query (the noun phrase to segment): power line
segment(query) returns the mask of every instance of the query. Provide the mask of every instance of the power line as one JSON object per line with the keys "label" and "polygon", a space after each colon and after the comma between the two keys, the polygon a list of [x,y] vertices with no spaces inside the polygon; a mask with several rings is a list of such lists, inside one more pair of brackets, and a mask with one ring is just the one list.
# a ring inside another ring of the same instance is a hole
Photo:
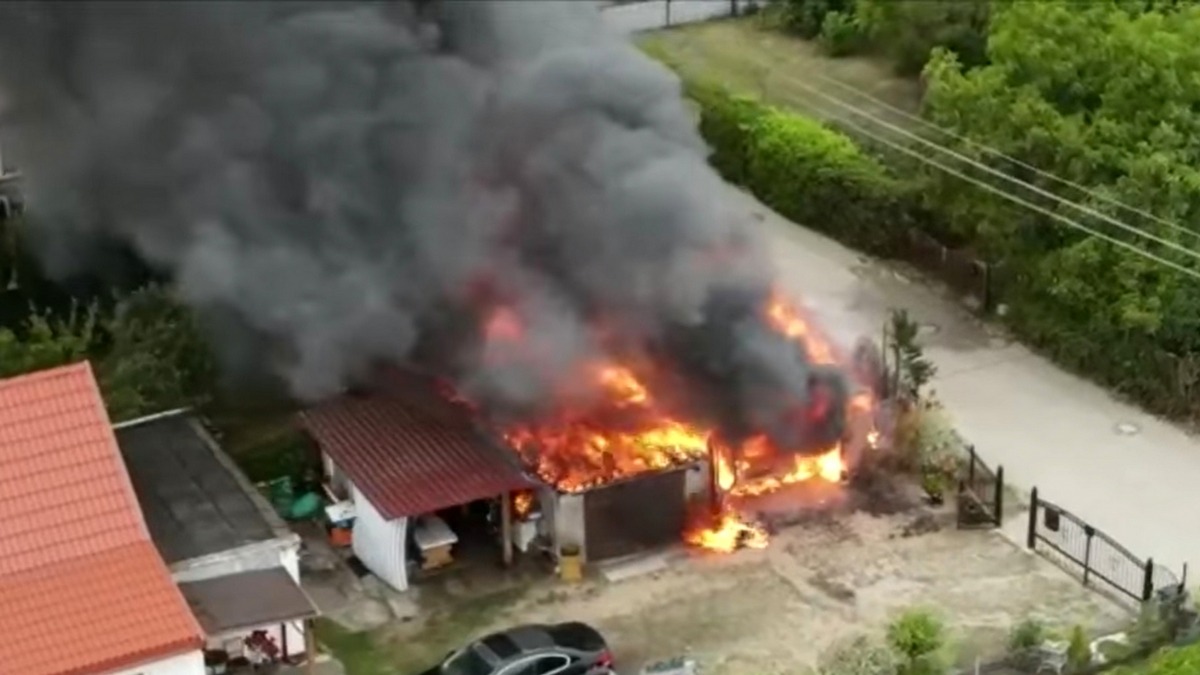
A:
{"label": "power line", "polygon": [[1189,248],[1128,224],[1088,207],[1062,197],[953,150],[889,122],[808,84],[797,78],[785,75],[785,80],[834,104],[874,123],[940,152],[944,153],[1009,182],[1025,188],[1059,203],[1105,221],[1136,236],[1140,236],[1166,247],[1200,260],[1200,253]]}
{"label": "power line", "polygon": [[1192,269],[1086,226],[1076,221],[968,175],[945,164],[929,158],[910,148],[866,129],[857,123],[842,119],[840,122],[861,134],[893,149],[984,189],[1007,200],[1042,214],[1068,226],[1098,238],[1147,259],[1168,267],[1196,279],[1200,279],[1200,272]]}
{"label": "power line", "polygon": [[1200,238],[1200,232],[1161,218],[1145,210],[1130,205],[1073,181],[1059,176],[948,129],[872,95],[838,79],[816,72],[811,72],[813,77],[867,100],[886,110],[979,150],[991,156],[1002,159],[1058,183],[1075,189],[1097,200],[1138,215],[1170,229],[1195,237]]}

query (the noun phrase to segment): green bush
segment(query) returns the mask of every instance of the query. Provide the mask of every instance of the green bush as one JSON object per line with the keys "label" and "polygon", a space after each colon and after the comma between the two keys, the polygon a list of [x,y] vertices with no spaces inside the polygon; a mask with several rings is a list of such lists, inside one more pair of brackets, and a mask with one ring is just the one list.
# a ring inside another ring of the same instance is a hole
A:
{"label": "green bush", "polygon": [[921,609],[909,609],[889,625],[887,632],[888,642],[902,659],[898,671],[899,675],[935,675],[944,671],[945,667],[942,661],[942,652],[947,644],[944,624],[931,612]]}
{"label": "green bush", "polygon": [[712,149],[709,162],[725,179],[738,184],[745,184],[747,177],[747,162],[751,136],[765,110],[763,106],[749,97],[733,95],[718,86],[696,82],[687,82],[686,90],[687,95],[701,107],[699,130]]}
{"label": "green bush", "polygon": [[687,83],[686,92],[700,107],[700,131],[713,150],[709,161],[727,180],[747,187],[763,202],[786,217],[827,234],[843,242],[876,253],[890,253],[910,219],[914,201],[906,188],[848,137],[814,119],[777,109],[745,96],[732,95],[722,87],[695,81]]}
{"label": "green bush", "polygon": [[1110,675],[1193,675],[1200,672],[1200,644],[1181,647],[1174,647],[1163,650],[1152,656],[1147,662],[1110,671]]}
{"label": "green bush", "polygon": [[1076,625],[1071,632],[1067,650],[1067,666],[1068,672],[1077,673],[1081,672],[1091,665],[1091,655],[1089,639],[1082,626]]}
{"label": "green bush", "polygon": [[855,15],[844,12],[831,12],[825,16],[819,39],[820,45],[828,56],[838,57],[853,54],[861,49],[863,35]]}
{"label": "green bush", "polygon": [[1009,636],[1008,647],[1011,654],[1022,654],[1040,646],[1046,640],[1047,632],[1045,626],[1038,620],[1030,618],[1023,621],[1013,628]]}

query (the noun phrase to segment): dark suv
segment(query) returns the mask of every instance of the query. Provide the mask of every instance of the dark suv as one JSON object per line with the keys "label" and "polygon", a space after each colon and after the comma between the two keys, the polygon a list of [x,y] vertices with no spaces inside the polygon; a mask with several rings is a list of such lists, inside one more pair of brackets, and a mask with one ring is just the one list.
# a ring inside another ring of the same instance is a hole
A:
{"label": "dark suv", "polygon": [[488,635],[450,654],[439,664],[420,675],[599,675],[611,673],[613,660],[606,642],[597,630],[583,623],[571,622],[551,625],[527,625]]}

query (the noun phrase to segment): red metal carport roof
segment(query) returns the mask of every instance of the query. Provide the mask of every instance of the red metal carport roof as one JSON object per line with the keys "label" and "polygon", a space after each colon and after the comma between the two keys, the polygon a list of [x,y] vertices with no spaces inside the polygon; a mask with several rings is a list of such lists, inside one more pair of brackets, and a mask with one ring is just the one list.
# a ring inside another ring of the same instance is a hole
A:
{"label": "red metal carport roof", "polygon": [[299,415],[303,426],[360,492],[388,519],[416,515],[540,484],[522,469],[515,455],[490,441],[475,426],[468,411],[438,394],[428,380],[408,376],[386,388],[360,394],[348,394],[315,406]]}

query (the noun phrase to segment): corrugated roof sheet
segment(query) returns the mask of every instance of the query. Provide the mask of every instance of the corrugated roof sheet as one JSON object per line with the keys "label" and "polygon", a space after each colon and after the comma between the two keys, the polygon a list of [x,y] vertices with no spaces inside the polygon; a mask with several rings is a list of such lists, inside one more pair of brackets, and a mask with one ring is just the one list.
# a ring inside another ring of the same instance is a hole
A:
{"label": "corrugated roof sheet", "polygon": [[256,628],[267,625],[316,617],[318,612],[308,597],[283,567],[274,568],[250,571],[197,581],[180,583],[180,588],[205,631],[211,636],[239,629]]}
{"label": "corrugated roof sheet", "polygon": [[312,408],[300,414],[301,423],[366,498],[388,519],[420,514],[538,484],[519,464],[515,455],[492,442],[474,426],[470,412],[440,395],[431,381],[414,376],[390,377],[387,385],[366,393],[345,395]]}
{"label": "corrugated roof sheet", "polygon": [[0,665],[0,672],[40,675],[104,672],[197,648],[202,644],[201,631],[151,543],[89,364],[82,363],[0,381],[0,608]]}

